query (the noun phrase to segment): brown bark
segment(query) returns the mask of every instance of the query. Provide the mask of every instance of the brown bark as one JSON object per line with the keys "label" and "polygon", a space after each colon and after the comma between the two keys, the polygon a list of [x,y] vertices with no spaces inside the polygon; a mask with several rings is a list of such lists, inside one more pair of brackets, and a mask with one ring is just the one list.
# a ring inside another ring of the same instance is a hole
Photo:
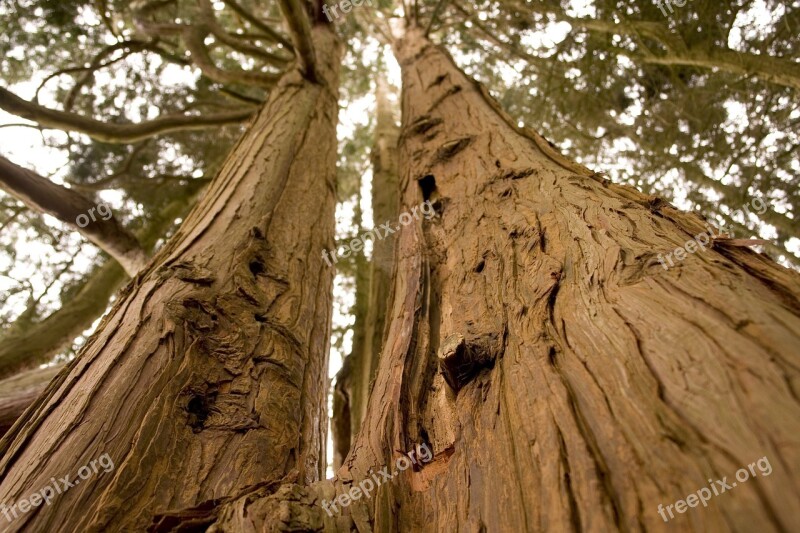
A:
{"label": "brown bark", "polygon": [[[656,508],[673,502],[766,456],[774,467],[770,476],[753,478],[709,504],[672,520],[690,530],[788,530],[796,520],[800,493],[795,480],[800,467],[797,349],[800,333],[798,276],[747,250],[715,249],[696,253],[667,271],[656,260],[705,229],[700,220],[626,187],[613,185],[561,157],[537,135],[517,127],[480,88],[456,69],[450,58],[413,31],[397,48],[404,81],[401,174],[404,206],[420,202],[422,179],[436,182],[430,194],[442,215],[436,222],[401,234],[394,313],[387,345],[391,350],[381,364],[363,436],[354,446],[356,462],[360,443],[403,451],[427,440],[447,466],[412,474],[391,486],[382,506],[375,500],[375,529],[416,528],[438,530],[453,524],[492,531],[537,530],[664,530],[679,525],[662,521]],[[390,504],[401,509],[392,517],[384,511]]]}
{"label": "brown bark", "polygon": [[[147,256],[135,236],[128,232],[110,212],[106,215],[97,211],[97,203],[72,190],[58,185],[28,169],[23,168],[0,156],[0,188],[17,198],[30,208],[36,211],[49,214],[60,220],[79,232],[119,262],[130,276],[134,275],[146,264]],[[86,217],[88,224],[83,225],[76,219],[81,216]]]}
{"label": "brown bark", "polygon": [[324,472],[326,361],[330,332],[332,270],[321,259],[319,250],[333,246],[338,46],[327,27],[314,29],[320,82],[312,83],[293,70],[282,79],[201,200],[171,240],[125,292],[78,357],[48,387],[32,409],[28,423],[14,428],[0,443],[4,455],[0,465],[0,502],[15,502],[48,484],[53,476],[63,476],[105,453],[116,463],[113,472],[95,476],[9,524],[9,530],[46,531],[57,529],[88,531],[166,529],[187,520],[198,527],[212,518],[202,510],[255,486],[267,487],[284,478],[310,484]]}
{"label": "brown bark", "polygon": [[[308,487],[286,486],[264,498],[255,493],[231,503],[220,517],[219,530],[272,531],[285,526],[366,531],[469,531],[614,531],[618,530],[787,531],[797,523],[800,501],[797,478],[800,467],[798,386],[800,316],[798,275],[747,249],[717,246],[691,255],[667,271],[660,266],[656,256],[673,250],[705,229],[700,219],[627,187],[616,185],[562,157],[535,132],[518,127],[482,89],[457,69],[449,57],[413,29],[395,48],[404,74],[403,125],[400,147],[402,204],[408,208],[430,197],[441,216],[401,230],[389,330],[363,428],[336,479]],[[420,443],[430,443],[436,458],[426,465],[396,475],[369,498],[361,498],[329,517],[318,504],[348,489],[397,457]],[[734,481],[734,473],[766,456],[773,469],[769,476],[756,476],[665,523],[658,510],[718,480]]]}

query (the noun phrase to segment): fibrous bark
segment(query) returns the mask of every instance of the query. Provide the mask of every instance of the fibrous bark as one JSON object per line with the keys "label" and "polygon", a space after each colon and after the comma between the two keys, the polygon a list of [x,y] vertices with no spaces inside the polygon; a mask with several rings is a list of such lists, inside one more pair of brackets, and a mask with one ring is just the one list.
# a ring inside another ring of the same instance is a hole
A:
{"label": "fibrous bark", "polygon": [[767,455],[776,467],[769,477],[754,478],[705,508],[674,519],[690,530],[790,529],[800,493],[793,480],[799,471],[797,349],[800,333],[798,276],[745,249],[699,251],[668,271],[656,259],[705,230],[702,221],[627,187],[617,186],[563,158],[536,133],[518,127],[479,86],[464,76],[446,55],[413,30],[397,47],[404,78],[401,183],[405,207],[430,197],[441,217],[401,234],[392,323],[362,434],[346,464],[359,465],[363,448],[410,449],[415,443],[428,442],[446,466],[426,467],[389,485],[383,502],[373,501],[375,529],[417,528],[437,531],[451,524],[492,531],[668,529],[656,506],[668,504]]}
{"label": "fibrous bark", "polygon": [[8,530],[49,531],[57,528],[86,531],[167,529],[185,520],[198,527],[214,518],[206,510],[255,486],[265,487],[284,478],[309,483],[322,476],[324,461],[326,362],[330,331],[332,269],[323,263],[318,250],[332,247],[335,198],[336,67],[339,63],[336,40],[326,27],[314,28],[319,80],[313,84],[294,69],[282,79],[203,197],[172,239],[128,287],[77,358],[48,387],[32,409],[28,423],[11,431],[2,442],[0,501],[13,502],[44,486],[51,479],[106,453],[115,463],[113,472],[93,477],[44,506],[13,521]]}

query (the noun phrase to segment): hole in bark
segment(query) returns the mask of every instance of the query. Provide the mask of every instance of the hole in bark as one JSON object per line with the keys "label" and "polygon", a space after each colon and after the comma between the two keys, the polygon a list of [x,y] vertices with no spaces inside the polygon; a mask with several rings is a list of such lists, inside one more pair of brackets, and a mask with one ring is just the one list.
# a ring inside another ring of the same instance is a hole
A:
{"label": "hole in bark", "polygon": [[434,175],[427,175],[422,178],[418,180],[419,185],[421,189],[424,200],[429,200],[431,196],[436,189],[436,184]]}
{"label": "hole in bark", "polygon": [[261,260],[257,259],[252,259],[249,264],[249,268],[251,272],[254,276],[257,276],[265,271],[265,267]]}
{"label": "hole in bark", "polygon": [[485,260],[481,260],[475,268],[474,270],[476,273],[480,273],[484,270],[485,264]]}
{"label": "hole in bark", "polygon": [[188,413],[188,425],[192,428],[194,432],[198,432],[202,430],[205,423],[210,413],[211,407],[211,402],[213,398],[209,399],[208,397],[201,395],[194,395],[189,401],[186,408]]}
{"label": "hole in bark", "polygon": [[266,316],[256,313],[254,316],[255,320],[258,322],[262,323],[266,323],[267,321]]}
{"label": "hole in bark", "polygon": [[548,352],[548,360],[550,365],[552,366],[556,366],[556,352],[554,348],[552,347],[551,346]]}
{"label": "hole in bark", "polygon": [[439,198],[434,201],[432,205],[436,214],[437,215],[441,218],[443,214],[444,204],[444,200],[441,198]]}

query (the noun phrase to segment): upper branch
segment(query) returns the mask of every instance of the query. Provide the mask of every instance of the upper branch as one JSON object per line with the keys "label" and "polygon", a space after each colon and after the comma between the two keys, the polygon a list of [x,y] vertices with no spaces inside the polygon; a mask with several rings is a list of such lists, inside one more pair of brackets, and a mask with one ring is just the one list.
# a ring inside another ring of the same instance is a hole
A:
{"label": "upper branch", "polygon": [[307,12],[300,0],[279,0],[280,6],[289,26],[294,47],[299,57],[300,66],[306,78],[313,81],[317,81],[315,53],[311,36],[311,26]]}
{"label": "upper branch", "polygon": [[789,59],[771,56],[767,54],[756,54],[737,51],[722,47],[687,47],[679,36],[671,33],[667,27],[660,23],[644,21],[624,21],[618,23],[596,19],[569,17],[561,17],[572,25],[592,32],[625,35],[633,37],[646,37],[661,43],[667,51],[664,55],[655,54],[649,51],[634,54],[618,49],[618,52],[650,64],[691,66],[708,69],[719,69],[730,73],[752,75],[767,82],[800,90],[800,64]]}
{"label": "upper branch", "polygon": [[122,124],[113,124],[62,111],[50,109],[25,100],[0,87],[0,108],[10,113],[36,122],[43,127],[83,133],[99,141],[109,143],[134,143],[156,135],[177,131],[196,130],[242,122],[248,119],[254,113],[253,108],[205,115],[166,115],[147,122]]}
{"label": "upper branch", "polygon": [[[17,198],[30,208],[53,216],[72,227],[109,254],[120,263],[132,277],[146,263],[147,254],[140,245],[137,239],[122,226],[109,210],[107,215],[101,212],[94,202],[78,193],[54,183],[30,170],[22,168],[0,155],[0,188]],[[82,214],[88,222],[83,227],[77,219]]]}
{"label": "upper branch", "polygon": [[267,37],[271,38],[273,41],[281,44],[293,53],[294,49],[290,41],[285,37],[274,30],[257,17],[245,9],[233,0],[223,0],[224,3],[236,13],[249,22],[254,27],[259,29],[265,33]]}

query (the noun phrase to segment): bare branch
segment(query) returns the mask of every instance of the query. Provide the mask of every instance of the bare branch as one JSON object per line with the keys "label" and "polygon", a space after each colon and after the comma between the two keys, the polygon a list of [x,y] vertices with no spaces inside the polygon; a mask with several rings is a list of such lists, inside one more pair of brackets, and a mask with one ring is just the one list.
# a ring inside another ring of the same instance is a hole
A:
{"label": "bare branch", "polygon": [[295,50],[297,51],[299,58],[300,66],[306,78],[312,81],[317,81],[315,53],[311,36],[311,28],[308,14],[300,0],[279,0],[279,4],[288,24]]}
{"label": "bare branch", "polygon": [[[110,212],[107,216],[100,213],[93,214],[98,210],[95,202],[70,189],[60,186],[28,169],[23,168],[0,156],[0,188],[17,198],[31,209],[52,215],[67,224],[93,242],[119,262],[132,277],[146,264],[147,255],[135,237],[125,229]],[[82,215],[88,222],[82,227],[76,219]]]}
{"label": "bare branch", "polygon": [[291,42],[285,37],[274,30],[260,19],[242,7],[236,2],[233,0],[223,0],[224,4],[254,26],[262,31],[274,41],[281,44],[286,47],[289,52],[295,52]]}
{"label": "bare branch", "polygon": [[[7,333],[0,338],[0,379],[48,360],[68,346],[104,312],[111,297],[126,278],[124,270],[114,260],[109,260],[104,265],[97,267],[87,276],[77,292],[58,309],[41,321]],[[178,197],[157,214],[147,227],[137,233],[137,237],[146,249],[150,250],[155,244],[174,223],[175,219],[184,215],[197,198],[198,190],[183,196]]]}
{"label": "bare branch", "polygon": [[191,55],[194,62],[208,78],[219,83],[238,83],[266,87],[272,87],[283,74],[275,73],[269,74],[252,71],[247,71],[240,69],[235,71],[222,69],[216,66],[209,53],[204,41],[210,30],[208,26],[187,26],[182,33],[184,42]]}
{"label": "bare branch", "polygon": [[242,122],[248,119],[254,112],[252,108],[208,115],[166,115],[150,121],[139,123],[113,124],[66,112],[47,108],[25,100],[0,87],[0,108],[10,113],[36,122],[43,127],[83,133],[99,141],[109,143],[133,143],[158,135],[177,131],[198,130]]}

